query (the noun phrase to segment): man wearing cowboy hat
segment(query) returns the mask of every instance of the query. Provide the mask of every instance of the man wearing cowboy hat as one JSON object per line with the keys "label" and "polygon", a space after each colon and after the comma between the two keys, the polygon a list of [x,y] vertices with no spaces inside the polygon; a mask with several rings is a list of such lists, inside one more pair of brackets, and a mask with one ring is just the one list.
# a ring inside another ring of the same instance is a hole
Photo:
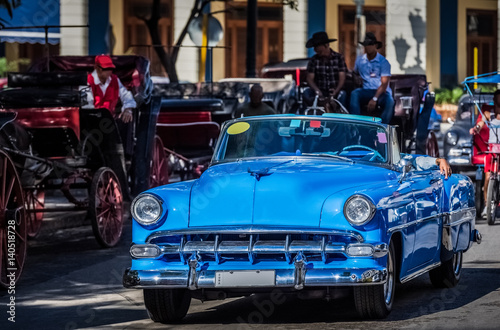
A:
{"label": "man wearing cowboy hat", "polygon": [[361,105],[367,104],[367,109],[368,113],[372,112],[378,104],[382,109],[381,119],[383,123],[389,123],[393,116],[395,104],[389,84],[391,73],[391,66],[385,57],[378,53],[377,49],[382,48],[382,42],[378,41],[373,33],[367,32],[364,41],[359,43],[365,48],[365,53],[357,58],[355,63],[354,72],[359,74],[363,82],[363,87],[355,90],[351,93],[350,110],[351,114],[361,114]]}
{"label": "man wearing cowboy hat", "polygon": [[[304,91],[304,99],[307,105],[312,105],[316,94],[321,98],[330,97],[328,96],[338,97],[345,81],[346,73],[347,69],[343,55],[334,51],[329,47],[329,43],[338,40],[329,38],[326,32],[322,31],[313,34],[312,38],[307,41],[306,48],[314,47],[315,54],[308,63],[307,68],[307,75],[306,80],[310,88]],[[338,99],[343,104],[345,104],[345,93],[342,93],[344,99]]]}

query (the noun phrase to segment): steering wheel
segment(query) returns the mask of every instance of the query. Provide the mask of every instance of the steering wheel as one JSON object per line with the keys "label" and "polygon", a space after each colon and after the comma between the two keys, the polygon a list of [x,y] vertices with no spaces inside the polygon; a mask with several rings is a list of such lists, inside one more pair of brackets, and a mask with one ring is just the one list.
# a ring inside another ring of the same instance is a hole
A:
{"label": "steering wheel", "polygon": [[383,161],[385,161],[385,160],[380,153],[376,150],[367,146],[363,145],[351,145],[343,148],[342,151],[345,151],[353,149],[360,149],[367,150],[373,152],[373,156],[371,157],[369,161],[372,161],[378,158]]}

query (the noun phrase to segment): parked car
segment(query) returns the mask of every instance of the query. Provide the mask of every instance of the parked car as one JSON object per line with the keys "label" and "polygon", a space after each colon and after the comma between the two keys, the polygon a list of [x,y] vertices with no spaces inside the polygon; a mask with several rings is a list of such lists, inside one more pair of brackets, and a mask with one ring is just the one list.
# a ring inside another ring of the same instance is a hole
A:
{"label": "parked car", "polygon": [[353,286],[356,309],[365,318],[385,318],[392,309],[397,281],[404,283],[428,271],[432,282],[436,287],[455,286],[461,278],[462,254],[469,249],[473,241],[480,242],[480,236],[475,227],[474,189],[469,178],[454,174],[445,180],[438,170],[412,169],[412,164],[426,157],[414,159],[401,158],[396,128],[380,123],[379,118],[334,114],[320,116],[273,115],[242,118],[229,121],[223,125],[210,166],[199,179],[172,184],[148,190],[137,197],[131,205],[133,219],[132,266],[125,271],[123,281],[125,287],[144,289],[145,304],[152,321],[166,323],[177,322],[186,315],[192,298],[203,300],[221,299],[247,295],[257,292],[271,292],[277,288],[284,293],[301,293],[303,297],[326,297],[340,287]]}
{"label": "parked car", "polygon": [[474,153],[473,148],[474,144],[473,137],[469,132],[470,128],[474,126],[480,113],[474,103],[474,98],[480,108],[481,106],[493,104],[493,93],[476,93],[473,100],[468,94],[464,94],[459,101],[458,108],[455,120],[450,129],[445,133],[444,140],[444,156],[448,161],[456,170],[465,172],[470,171],[476,171],[477,168],[473,158]]}

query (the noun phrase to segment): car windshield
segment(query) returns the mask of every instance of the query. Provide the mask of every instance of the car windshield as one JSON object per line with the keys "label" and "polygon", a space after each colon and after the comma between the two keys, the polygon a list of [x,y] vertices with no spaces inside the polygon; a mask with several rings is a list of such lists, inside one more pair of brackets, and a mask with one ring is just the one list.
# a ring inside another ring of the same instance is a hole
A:
{"label": "car windshield", "polygon": [[373,123],[342,120],[330,118],[319,118],[315,119],[296,117],[292,118],[274,117],[268,117],[235,122],[228,125],[222,134],[218,148],[214,156],[214,162],[259,157],[284,157],[288,156],[307,157],[320,157],[350,162],[355,161],[382,163],[388,163],[388,139],[386,130],[383,126]]}

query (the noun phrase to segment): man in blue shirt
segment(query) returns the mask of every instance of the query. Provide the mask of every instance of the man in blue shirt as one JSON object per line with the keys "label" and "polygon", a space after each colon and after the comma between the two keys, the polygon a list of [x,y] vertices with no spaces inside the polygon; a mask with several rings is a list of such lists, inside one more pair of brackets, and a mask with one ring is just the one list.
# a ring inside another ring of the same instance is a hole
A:
{"label": "man in blue shirt", "polygon": [[350,110],[351,114],[361,114],[361,105],[367,104],[367,109],[368,113],[373,111],[377,105],[381,105],[382,111],[381,118],[383,123],[388,124],[392,118],[394,113],[394,104],[395,104],[389,84],[391,74],[390,71],[391,67],[387,59],[378,53],[377,49],[382,48],[382,42],[378,41],[373,33],[369,32],[365,35],[365,40],[359,43],[364,46],[365,54],[357,58],[355,63],[354,72],[359,74],[363,82],[363,87],[355,90],[351,93]]}

